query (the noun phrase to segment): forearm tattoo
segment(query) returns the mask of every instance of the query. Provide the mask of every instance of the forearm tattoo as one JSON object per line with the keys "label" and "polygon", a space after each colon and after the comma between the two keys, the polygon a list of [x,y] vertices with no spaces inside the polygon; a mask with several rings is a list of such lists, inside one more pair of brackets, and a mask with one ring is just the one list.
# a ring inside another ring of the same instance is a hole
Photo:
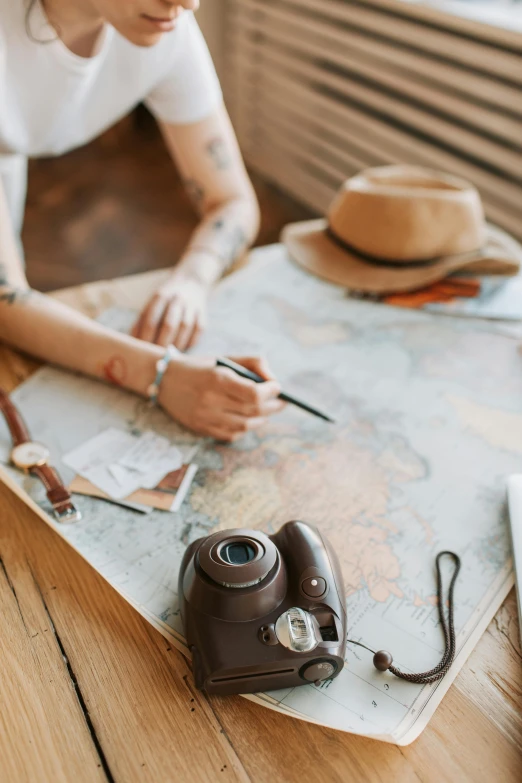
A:
{"label": "forearm tattoo", "polygon": [[30,288],[22,288],[18,286],[15,286],[10,283],[6,266],[4,264],[0,264],[0,302],[5,302],[10,305],[11,305],[17,302],[20,303],[26,300],[32,293]]}
{"label": "forearm tattoo", "polygon": [[232,158],[226,143],[222,137],[218,136],[213,138],[207,143],[205,148],[207,153],[213,161],[215,166],[218,170],[225,170],[230,168],[232,164]]}

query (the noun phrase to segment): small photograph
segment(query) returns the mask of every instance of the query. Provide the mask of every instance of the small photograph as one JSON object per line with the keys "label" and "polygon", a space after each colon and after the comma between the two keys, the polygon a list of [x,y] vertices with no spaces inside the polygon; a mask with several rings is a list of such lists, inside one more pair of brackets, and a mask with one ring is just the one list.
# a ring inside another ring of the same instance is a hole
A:
{"label": "small photograph", "polygon": [[[195,464],[186,464],[180,468],[167,474],[154,488],[138,488],[128,495],[121,499],[121,504],[138,504],[165,511],[178,511],[190,488],[193,479],[199,467]],[[68,488],[71,493],[81,494],[101,498],[110,498],[110,496],[83,477],[78,475],[73,479]]]}

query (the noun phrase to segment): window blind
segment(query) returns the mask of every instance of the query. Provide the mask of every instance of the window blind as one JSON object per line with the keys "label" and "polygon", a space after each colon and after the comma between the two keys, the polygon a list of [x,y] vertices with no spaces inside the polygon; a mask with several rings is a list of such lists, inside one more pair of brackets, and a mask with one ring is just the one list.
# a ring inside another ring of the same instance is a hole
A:
{"label": "window blind", "polygon": [[470,179],[481,192],[488,218],[522,239],[522,34],[444,14],[431,7],[394,0],[226,0],[225,91],[229,108],[248,164],[313,209],[323,213],[342,180],[364,167],[403,162],[444,169]]}

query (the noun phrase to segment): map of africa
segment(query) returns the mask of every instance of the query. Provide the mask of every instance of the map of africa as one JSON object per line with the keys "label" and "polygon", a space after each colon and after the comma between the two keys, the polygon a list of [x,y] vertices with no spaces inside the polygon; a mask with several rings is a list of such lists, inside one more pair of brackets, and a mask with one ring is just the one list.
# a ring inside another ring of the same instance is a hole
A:
{"label": "map of africa", "polygon": [[[291,264],[277,245],[255,262],[219,286],[212,300],[210,328],[197,352],[214,355],[265,354],[285,389],[336,418],[331,425],[289,406],[262,429],[231,446],[196,438],[133,396],[114,388],[51,368],[41,369],[12,395],[28,421],[33,437],[46,443],[66,480],[73,478],[58,457],[108,427],[157,430],[182,446],[197,443],[199,469],[190,494],[178,514],[155,511],[145,517],[89,497],[77,498],[84,515],[82,523],[65,528],[45,519],[154,625],[182,648],[183,640],[177,607],[177,567],[188,542],[221,528],[251,527],[273,532],[287,520],[299,518],[321,527],[339,554],[348,597],[349,636],[374,649],[391,649],[396,664],[405,671],[423,671],[437,664],[443,648],[436,603],[434,557],[442,549],[456,550],[464,561],[456,597],[457,659],[445,681],[426,686],[414,685],[374,671],[370,653],[349,644],[345,669],[335,681],[253,696],[254,700],[297,717],[400,744],[410,742],[421,732],[467,655],[513,583],[504,503],[506,475],[519,471],[522,458],[522,362],[517,353],[518,342],[495,324],[403,310],[347,298],[341,289],[317,280]],[[8,466],[9,434],[0,427],[0,453],[6,479],[46,511],[45,497],[39,484]],[[102,319],[117,329],[133,316],[111,310]]]}

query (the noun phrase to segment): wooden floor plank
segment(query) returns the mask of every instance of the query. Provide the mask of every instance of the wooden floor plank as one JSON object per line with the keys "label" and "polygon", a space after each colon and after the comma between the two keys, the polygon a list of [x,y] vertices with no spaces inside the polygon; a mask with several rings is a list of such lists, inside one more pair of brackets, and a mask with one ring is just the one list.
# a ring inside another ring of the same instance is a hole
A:
{"label": "wooden floor plank", "polygon": [[[20,783],[44,780],[67,783],[73,780],[78,783],[110,780],[103,757],[76,689],[72,672],[64,659],[49,616],[28,564],[4,542],[3,531],[0,541],[0,614],[3,622],[0,637],[0,739],[1,779],[7,783]],[[2,488],[2,521],[7,509],[3,496],[7,491]]]}
{"label": "wooden floor plank", "polygon": [[423,783],[434,783],[459,781],[473,783],[485,783],[490,780],[505,783],[520,783],[522,771],[522,748],[508,740],[498,726],[493,724],[488,713],[476,708],[464,694],[453,686],[445,696],[444,700],[431,720],[429,728],[411,745],[401,749],[404,756],[414,767]]}
{"label": "wooden floor plank", "polygon": [[[106,763],[110,780],[191,783],[196,780],[204,783],[245,781],[249,779],[207,701],[193,687],[188,663],[62,540],[2,485],[0,489],[0,555],[20,592],[19,603],[26,615],[27,631],[5,574],[0,576],[2,607],[7,606],[3,618],[1,685],[2,714],[6,726],[0,739],[0,756],[11,764],[9,781],[106,781],[102,763]],[[87,712],[105,762],[97,756],[83,712]],[[79,705],[68,669],[82,695],[83,709]],[[58,637],[67,661],[63,660],[56,642]]]}
{"label": "wooden floor plank", "polygon": [[471,710],[477,709],[488,718],[509,742],[519,751],[520,767],[520,779],[522,779],[522,654],[515,589],[513,589],[504,603],[497,613],[456,681],[455,686],[467,699]]}
{"label": "wooden floor plank", "polygon": [[312,778],[330,783],[367,783],[375,781],[400,781],[404,783],[412,783],[419,780],[413,763],[404,757],[401,749],[395,746],[329,729],[313,724],[303,722],[261,707],[239,697],[223,697],[211,696],[210,701],[224,728],[232,739],[234,746],[248,773],[256,783],[272,783],[279,780],[288,783],[301,783]]}

